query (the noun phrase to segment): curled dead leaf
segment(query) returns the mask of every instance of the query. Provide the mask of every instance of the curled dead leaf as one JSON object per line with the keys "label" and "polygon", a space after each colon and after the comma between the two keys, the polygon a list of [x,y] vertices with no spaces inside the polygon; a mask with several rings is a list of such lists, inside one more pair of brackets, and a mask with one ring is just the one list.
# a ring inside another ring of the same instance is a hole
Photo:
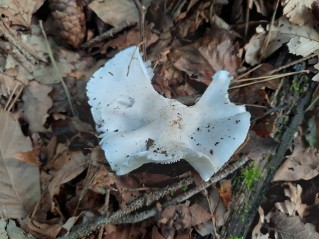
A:
{"label": "curled dead leaf", "polygon": [[319,150],[312,148],[306,148],[302,146],[300,136],[295,141],[295,147],[292,154],[287,158],[277,171],[274,177],[273,181],[296,181],[302,179],[309,180],[315,177],[319,174]]}

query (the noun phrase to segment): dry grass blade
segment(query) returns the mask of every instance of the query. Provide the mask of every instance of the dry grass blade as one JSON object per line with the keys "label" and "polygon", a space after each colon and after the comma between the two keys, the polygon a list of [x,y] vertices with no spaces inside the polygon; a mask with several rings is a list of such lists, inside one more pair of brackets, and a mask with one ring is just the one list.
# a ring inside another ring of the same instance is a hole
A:
{"label": "dry grass blade", "polygon": [[277,1],[276,6],[272,17],[271,22],[268,33],[264,42],[264,43],[261,48],[261,57],[263,58],[265,54],[265,52],[269,44],[271,37],[272,32],[272,28],[274,24],[275,18],[277,12],[278,6],[280,1],[278,0]]}
{"label": "dry grass blade", "polygon": [[51,48],[45,32],[43,28],[43,25],[41,19],[39,22],[41,30],[42,33],[45,39],[48,52],[51,62],[56,72],[56,73],[60,79],[60,81],[63,87],[68,100],[68,102],[70,106],[72,114],[75,116],[76,114],[75,110],[73,106],[71,96],[66,84],[65,83],[61,74],[58,68],[52,52],[52,50]]}
{"label": "dry grass blade", "polygon": [[262,64],[260,64],[255,67],[249,70],[236,78],[234,81],[237,81],[248,75],[256,70],[262,66]]}
{"label": "dry grass blade", "polygon": [[[310,72],[307,70],[300,70],[302,71],[286,73],[274,75],[272,76],[268,76],[270,75],[265,76],[250,78],[246,78],[238,80],[235,82],[233,83],[244,82],[248,82],[250,83],[245,83],[238,85],[230,87],[229,89],[234,89],[243,87],[268,81],[278,79],[284,77],[290,76],[292,75],[306,73],[306,74]],[[250,82],[253,81],[255,82]]]}
{"label": "dry grass blade", "polygon": [[17,83],[17,84],[10,95],[8,100],[4,108],[7,111],[11,111],[12,107],[13,107],[17,100],[20,96],[24,88],[24,85],[21,83]]}

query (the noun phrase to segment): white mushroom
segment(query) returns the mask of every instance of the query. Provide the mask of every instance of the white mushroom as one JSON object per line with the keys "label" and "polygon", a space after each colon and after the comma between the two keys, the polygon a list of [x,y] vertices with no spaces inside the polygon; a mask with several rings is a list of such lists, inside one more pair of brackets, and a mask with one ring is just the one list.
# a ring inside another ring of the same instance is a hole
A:
{"label": "white mushroom", "polygon": [[137,47],[130,47],[120,52],[95,73],[87,85],[87,93],[97,131],[101,132],[101,146],[112,169],[119,175],[125,174],[137,168],[146,163],[172,163],[182,159],[186,160],[200,175],[206,181],[225,164],[245,139],[250,125],[250,114],[246,111],[244,106],[235,105],[229,101],[227,92],[229,84],[232,78],[227,71],[220,71],[215,74],[212,82],[199,100],[194,106],[188,107],[175,100],[165,98],[156,92],[151,83],[153,73],[149,63],[144,63]]}

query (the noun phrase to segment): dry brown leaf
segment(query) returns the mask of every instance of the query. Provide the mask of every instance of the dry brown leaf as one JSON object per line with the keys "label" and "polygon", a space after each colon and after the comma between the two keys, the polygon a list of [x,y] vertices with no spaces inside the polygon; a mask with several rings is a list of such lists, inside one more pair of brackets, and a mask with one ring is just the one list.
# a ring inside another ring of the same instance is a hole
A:
{"label": "dry brown leaf", "polygon": [[266,31],[260,26],[259,25],[256,29],[257,34],[253,35],[250,39],[248,44],[245,45],[245,51],[246,49],[245,56],[245,62],[253,66],[261,62],[261,57],[260,50],[264,43],[266,35]]}
{"label": "dry brown leaf", "polygon": [[[81,78],[85,76],[88,69],[93,63],[92,58],[86,58],[84,61],[79,52],[68,50],[58,45],[49,37],[50,45],[52,50],[54,54],[55,59],[59,72],[58,74],[52,63],[39,62],[39,63],[28,68],[21,65],[18,60],[14,58],[14,55],[9,55],[6,60],[5,67],[7,75],[7,70],[16,69],[10,76],[16,78],[21,81],[27,84],[28,80],[35,80],[43,84],[48,84],[61,83],[60,73],[62,77],[74,77],[77,79]],[[46,59],[48,55],[48,50],[46,45],[46,41],[43,36],[38,25],[31,25],[31,34],[22,34],[22,42],[34,51],[36,55],[42,58]]]}
{"label": "dry brown leaf", "polygon": [[84,156],[82,152],[78,151],[73,152],[67,151],[60,156],[61,158],[64,162],[63,166],[58,170],[56,171],[52,180],[49,184],[48,186],[48,190],[51,197],[51,199],[55,196],[53,195],[58,195],[60,191],[60,186],[65,183],[70,181],[80,174],[81,173],[87,168],[87,160],[86,156]]}
{"label": "dry brown leaf", "polygon": [[200,53],[198,49],[191,45],[187,45],[176,49],[170,53],[169,57],[174,66],[179,70],[186,72],[190,79],[203,83],[207,85],[211,82],[211,78],[214,72],[214,71],[211,67],[208,62]]}
{"label": "dry brown leaf", "polygon": [[[4,72],[0,72],[1,84],[0,83],[1,90],[0,94],[4,96],[9,97],[10,95],[16,88],[20,83],[12,78],[12,76],[10,76],[10,72],[8,73],[9,72],[2,73]],[[13,74],[16,75],[16,72]],[[14,72],[14,69],[13,70]]]}
{"label": "dry brown leaf", "polygon": [[23,107],[24,112],[24,116],[26,120],[29,124],[29,128],[32,133],[37,132],[45,132],[49,129],[44,128],[44,124],[48,116],[48,110],[52,107],[53,101],[48,95],[51,91],[52,87],[46,85],[42,85],[35,81],[30,81],[27,87],[25,87],[24,93],[22,98],[24,102]]}
{"label": "dry brown leaf", "polygon": [[173,239],[192,239],[195,237],[192,235],[192,231],[193,229],[191,228],[187,228],[187,229],[177,233],[176,237]]}
{"label": "dry brown leaf", "polygon": [[191,226],[195,226],[203,223],[211,219],[212,217],[212,215],[206,210],[198,204],[197,203],[193,203],[195,204],[191,205],[189,209],[192,217],[191,220]]}
{"label": "dry brown leaf", "polygon": [[[197,40],[194,44],[182,45],[178,42],[172,43],[171,50],[167,49],[166,53],[160,58],[159,62],[167,62],[159,66],[153,80],[154,88],[166,97],[170,98],[178,96],[194,95],[203,91],[204,85],[209,85],[215,72],[225,69],[230,72],[231,75],[236,76],[237,74],[237,69],[240,63],[237,45],[233,40],[231,34],[226,30],[214,27],[201,38]],[[168,62],[164,59],[168,57]],[[197,85],[196,82],[202,83]]]}
{"label": "dry brown leaf", "polygon": [[295,216],[291,217],[286,215],[285,213],[276,212],[271,215],[271,220],[273,223],[273,227],[272,227],[276,232],[276,233],[280,235],[282,239],[318,239],[319,237],[319,233],[315,231],[314,227],[313,225],[308,223],[304,224],[300,218],[300,217]]}
{"label": "dry brown leaf", "polygon": [[30,239],[30,238],[21,228],[17,226],[14,220],[10,220],[10,218],[7,222],[6,229],[7,235],[8,233],[8,238],[13,239]]}
{"label": "dry brown leaf", "polygon": [[38,147],[34,147],[33,150],[26,152],[18,152],[14,155],[16,159],[21,161],[27,164],[29,164],[37,167],[41,165],[41,163],[39,158],[40,152],[41,154],[41,149]]}
{"label": "dry brown leaf", "polygon": [[151,239],[165,239],[159,232],[157,227],[155,226],[153,226],[152,229],[152,234]]}
{"label": "dry brown leaf", "polygon": [[121,176],[121,177],[114,175],[113,179],[116,186],[119,192],[118,199],[121,208],[125,208],[128,204],[140,196],[141,194],[138,188],[140,185],[139,180],[135,177],[129,174],[127,175]]}
{"label": "dry brown leaf", "polygon": [[8,239],[8,236],[6,230],[7,224],[7,220],[5,219],[0,219],[0,238],[7,239]]}
{"label": "dry brown leaf", "polygon": [[1,190],[0,194],[1,214],[9,218],[17,218],[24,217],[26,214],[31,213],[35,205],[40,198],[40,189],[39,168],[31,166],[15,159],[15,154],[19,152],[27,152],[32,150],[32,145],[31,140],[23,135],[18,121],[13,119],[10,115],[10,113],[0,109],[0,150],[1,154],[0,159],[0,177],[1,179],[0,184]]}
{"label": "dry brown leaf", "polygon": [[[98,171],[94,174],[93,179],[90,183],[90,184],[89,188],[93,191],[101,194],[105,194],[106,189],[112,189],[116,190],[115,185],[115,181],[113,180],[117,178],[117,177],[114,173],[107,169],[108,168],[104,165],[99,165],[99,167]],[[104,158],[104,153],[103,156]]]}
{"label": "dry brown leaf", "polygon": [[245,47],[247,56],[245,57],[245,61],[250,64],[254,65],[255,64],[260,63],[260,60],[269,56],[277,50],[286,42],[289,49],[289,52],[296,55],[300,55],[304,57],[308,56],[314,52],[319,49],[319,34],[314,25],[310,23],[305,24],[301,27],[292,23],[284,16],[282,16],[276,21],[272,27],[270,36],[269,43],[263,51],[262,56],[260,50],[260,46],[263,46],[266,36],[265,32],[259,31],[258,35],[253,36],[249,43]]}
{"label": "dry brown leaf", "polygon": [[[177,30],[177,35],[178,35],[183,38],[187,38],[187,36],[192,34],[196,32],[201,25],[210,21],[209,8],[211,6],[210,2],[203,1],[199,1],[199,2],[196,6],[196,10],[192,11],[191,11],[186,15],[185,11],[178,15],[179,9],[176,9],[174,13],[173,17],[175,21],[178,21],[182,19],[178,25]],[[217,4],[217,1],[213,2]],[[182,10],[184,9],[179,8]]]}
{"label": "dry brown leaf", "polygon": [[216,227],[220,227],[224,225],[225,221],[225,217],[226,209],[219,195],[219,192],[214,188],[210,188],[210,190],[208,190],[208,197],[203,197],[203,199],[201,200],[197,200],[200,205],[204,208],[207,208],[207,211],[211,211],[212,214],[213,212],[213,218],[212,220],[208,220],[205,222],[196,226],[195,229],[201,236],[205,236],[211,234],[215,234],[216,230]]}
{"label": "dry brown leaf", "polygon": [[113,26],[116,27],[128,22],[138,22],[139,20],[139,13],[134,1],[124,0],[113,0],[105,1],[93,0],[88,6],[91,10],[95,12],[100,19],[105,23]]}
{"label": "dry brown leaf", "polygon": [[[108,48],[115,49],[124,49],[132,45],[139,45],[141,40],[140,31],[139,27],[135,27],[129,31],[124,32],[117,36],[116,38],[110,39],[104,44],[103,49],[101,49],[101,53],[108,52]],[[148,24],[146,25],[145,26],[145,37],[146,47],[150,46],[158,40],[158,35],[154,33],[152,24]]]}
{"label": "dry brown leaf", "polygon": [[32,0],[2,0],[0,3],[0,14],[8,17],[9,19],[12,23],[12,25],[16,25],[21,26],[28,28],[29,27],[31,22],[31,18],[36,6],[36,1]]}
{"label": "dry brown leaf", "polygon": [[283,43],[289,41],[287,45],[290,53],[298,55],[305,57],[309,55],[319,49],[319,44],[318,40],[319,38],[319,34],[317,30],[310,24],[303,25],[302,27],[293,24],[288,21],[286,17],[282,17],[277,20],[277,25],[273,26],[272,31],[270,43],[267,49],[267,55],[271,55],[269,54],[274,51],[278,45],[278,40]]}
{"label": "dry brown leaf", "polygon": [[262,160],[266,155],[274,154],[275,151],[278,145],[279,145],[277,141],[270,137],[263,138],[257,135],[254,131],[250,131],[248,139],[244,146],[241,148],[239,153],[242,153],[248,157],[256,161]]}
{"label": "dry brown leaf", "polygon": [[283,13],[289,18],[290,22],[291,22],[300,26],[301,26],[310,21],[311,21],[312,15],[308,13],[310,13],[311,6],[314,1],[315,0],[302,0],[304,1],[296,0],[286,0],[283,5],[284,5]]}
{"label": "dry brown leaf", "polygon": [[253,6],[253,2],[256,7],[257,12],[262,14],[263,16],[267,16],[269,13],[269,6],[268,8],[267,3],[270,1],[268,0],[269,1],[259,0],[254,0],[250,1],[249,9],[250,8],[251,10]]}
{"label": "dry brown leaf", "polygon": [[32,232],[42,237],[44,236],[47,237],[52,238],[56,238],[60,231],[62,227],[62,225],[58,224],[53,224],[41,223],[33,219],[31,219],[28,217],[27,219],[28,229]]}
{"label": "dry brown leaf", "polygon": [[305,148],[302,146],[300,137],[295,140],[295,147],[293,152],[280,167],[277,171],[274,177],[273,181],[296,181],[302,179],[309,180],[315,177],[319,174],[319,150],[312,148]]}
{"label": "dry brown leaf", "polygon": [[225,207],[227,207],[230,202],[232,198],[232,187],[231,180],[222,180],[219,182],[220,186],[218,190],[220,196]]}
{"label": "dry brown leaf", "polygon": [[237,70],[241,61],[237,54],[238,54],[238,49],[237,45],[233,40],[231,34],[226,30],[222,29],[214,28],[209,35],[201,39],[195,43],[203,57],[207,60],[214,71],[214,73],[220,70],[227,70],[233,76],[237,76]]}
{"label": "dry brown leaf", "polygon": [[[206,210],[204,210],[198,205],[191,209],[189,208],[191,208],[188,203],[184,204],[180,204],[175,206],[170,206],[164,209],[162,213],[161,214],[161,218],[159,221],[161,224],[165,224],[167,229],[169,230],[169,228],[173,227],[177,230],[180,230],[194,226],[201,223],[202,219],[198,218],[199,215],[195,213],[196,208],[200,210],[200,214],[204,212]],[[206,221],[212,217],[209,213],[205,212],[203,215],[203,221]],[[193,219],[193,215],[195,216]]]}
{"label": "dry brown leaf", "polygon": [[279,202],[275,203],[276,208],[280,210],[282,212],[287,214],[291,216],[299,216],[303,218],[305,210],[308,206],[306,204],[302,204],[301,196],[302,194],[302,189],[300,185],[298,183],[296,186],[291,183],[287,183],[288,187],[284,189],[285,196],[289,198],[289,200],[285,200],[284,202]]}
{"label": "dry brown leaf", "polygon": [[269,237],[269,233],[265,234],[262,233],[261,230],[263,224],[265,220],[264,211],[260,206],[258,209],[259,216],[259,220],[255,227],[253,228],[252,235],[252,239],[268,239]]}
{"label": "dry brown leaf", "polygon": [[142,226],[132,224],[134,225],[122,226],[118,226],[116,227],[112,225],[107,225],[107,230],[105,230],[104,237],[102,238],[109,239],[129,238],[132,239],[146,239],[146,228],[145,228]]}

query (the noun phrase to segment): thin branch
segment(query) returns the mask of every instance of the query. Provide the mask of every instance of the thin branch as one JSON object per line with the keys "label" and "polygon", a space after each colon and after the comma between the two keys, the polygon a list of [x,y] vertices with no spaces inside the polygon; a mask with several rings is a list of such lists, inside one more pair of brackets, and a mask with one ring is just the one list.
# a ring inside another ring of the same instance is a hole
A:
{"label": "thin branch", "polygon": [[11,30],[4,21],[0,21],[0,32],[2,32],[4,37],[28,60],[32,62],[34,64],[38,61],[39,61],[48,62],[40,56],[35,52],[27,45],[20,40]]}
{"label": "thin branch", "polygon": [[273,14],[272,17],[268,33],[264,42],[263,46],[261,48],[261,56],[263,59],[266,50],[269,44],[271,38],[273,25],[274,25],[275,18],[277,11],[279,3],[280,0],[277,0],[277,3]]}
{"label": "thin branch", "polygon": [[9,97],[9,98],[4,108],[7,111],[11,111],[12,108],[20,96],[23,91],[24,87],[24,84],[23,84],[19,82],[15,85],[15,86]]}
{"label": "thin branch", "polygon": [[[203,182],[201,185],[186,192],[174,198],[173,199],[162,204],[162,208],[165,208],[169,206],[178,204],[201,192],[203,190],[209,187],[222,179],[226,177],[241,167],[246,163],[247,163],[249,159],[247,157],[243,157],[232,164],[228,165],[223,168],[207,182]],[[117,221],[117,224],[134,223],[142,221],[154,216],[158,213],[158,210],[156,206],[151,209],[138,214],[130,215],[127,216],[120,221]]]}
{"label": "thin branch", "polygon": [[41,30],[42,33],[45,39],[46,44],[49,56],[52,64],[58,77],[59,79],[60,77],[60,81],[64,89],[65,93],[67,97],[68,102],[70,106],[72,114],[75,116],[76,114],[75,110],[73,106],[70,93],[66,84],[65,83],[63,78],[58,68],[52,52],[52,50],[51,48],[45,32],[43,28],[43,25],[41,20],[40,19],[39,23]]}
{"label": "thin branch", "polygon": [[83,238],[89,235],[98,229],[102,226],[106,224],[117,223],[121,221],[125,217],[135,211],[143,207],[148,206],[162,198],[168,194],[173,191],[173,192],[181,188],[189,185],[193,183],[193,178],[186,178],[175,184],[171,186],[168,186],[161,190],[156,192],[150,192],[143,196],[138,198],[129,204],[125,209],[121,209],[115,212],[109,217],[103,217],[99,218],[94,222],[90,224],[82,226],[82,227],[65,237],[60,237],[60,239],[76,239]]}
{"label": "thin branch", "polygon": [[136,23],[132,22],[126,22],[122,24],[113,28],[98,36],[94,38],[89,41],[88,41],[81,45],[82,48],[89,48],[97,44],[106,40],[106,39],[114,37],[114,35],[130,27],[132,27],[136,25]]}
{"label": "thin branch", "polygon": [[144,61],[148,60],[147,59],[146,52],[146,45],[145,28],[145,21],[146,7],[144,5],[143,6],[139,0],[134,0],[136,7],[138,8],[140,20],[140,36],[142,48],[143,56],[142,56]]}

